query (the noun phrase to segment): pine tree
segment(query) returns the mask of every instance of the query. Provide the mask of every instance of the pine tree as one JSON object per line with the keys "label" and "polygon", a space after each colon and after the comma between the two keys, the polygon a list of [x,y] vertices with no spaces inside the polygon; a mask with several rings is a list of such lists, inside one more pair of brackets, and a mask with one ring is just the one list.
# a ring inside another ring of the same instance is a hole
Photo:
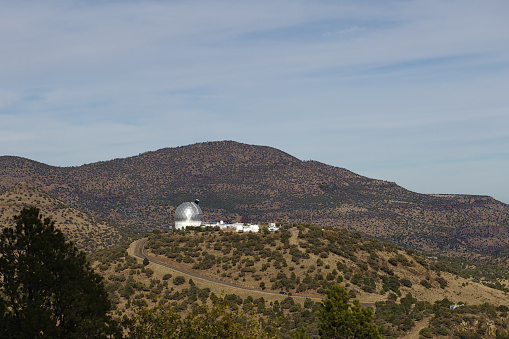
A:
{"label": "pine tree", "polygon": [[183,318],[168,304],[158,306],[151,309],[139,309],[133,317],[125,319],[124,325],[128,334],[128,338],[139,339],[159,338],[164,339],[182,338],[191,339],[212,338],[235,339],[277,339],[281,338],[279,332],[274,330],[270,333],[264,330],[256,317],[238,310],[234,311],[228,309],[223,299],[215,299],[210,306],[205,303],[196,306],[187,316]]}
{"label": "pine tree", "polygon": [[5,227],[0,236],[0,333],[6,337],[19,338],[81,338],[86,337],[105,338],[120,334],[118,328],[107,314],[111,306],[102,282],[102,278],[92,270],[83,252],[79,251],[71,242],[66,242],[63,233],[55,227],[54,222],[47,218],[43,220],[38,208],[24,208],[15,219],[16,227]]}
{"label": "pine tree", "polygon": [[373,312],[371,308],[365,308],[360,305],[358,300],[354,300],[353,304],[349,304],[350,295],[341,285],[335,285],[332,289],[327,291],[327,298],[322,301],[322,306],[319,312],[320,326],[319,332],[322,338],[381,338],[377,326],[372,323],[373,317]]}

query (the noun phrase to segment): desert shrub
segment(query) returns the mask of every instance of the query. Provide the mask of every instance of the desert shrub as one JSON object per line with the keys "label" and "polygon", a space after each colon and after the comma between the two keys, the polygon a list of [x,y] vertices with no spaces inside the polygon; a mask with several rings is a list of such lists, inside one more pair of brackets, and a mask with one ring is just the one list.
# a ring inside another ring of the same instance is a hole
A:
{"label": "desert shrub", "polygon": [[412,287],[412,283],[409,279],[403,278],[404,279],[400,279],[400,283],[404,286],[408,287]]}
{"label": "desert shrub", "polygon": [[382,266],[380,269],[388,275],[390,275],[390,276],[394,275],[394,271],[390,269],[390,268],[386,266]]}
{"label": "desert shrub", "polygon": [[185,283],[185,278],[182,276],[178,276],[173,279],[173,284],[179,286],[177,285],[181,285]]}
{"label": "desert shrub", "polygon": [[119,295],[122,297],[127,299],[128,298],[135,293],[135,290],[131,283],[126,283],[124,287],[119,290]]}
{"label": "desert shrub", "polygon": [[440,288],[444,289],[447,285],[447,281],[442,277],[440,277],[435,280],[439,283],[440,287]]}
{"label": "desert shrub", "polygon": [[384,291],[388,291],[390,290],[395,292],[396,294],[401,295],[401,293],[399,290],[400,282],[397,276],[395,275],[393,276],[388,276],[390,277],[384,276],[382,278],[383,283],[382,287]]}
{"label": "desert shrub", "polygon": [[108,279],[115,282],[124,282],[126,279],[124,275],[120,274],[121,275],[111,275]]}
{"label": "desert shrub", "polygon": [[509,307],[505,305],[501,305],[499,306],[498,306],[497,310],[500,312],[506,312],[506,314],[509,310]]}
{"label": "desert shrub", "polygon": [[425,280],[421,280],[420,284],[428,289],[432,287],[430,283],[428,282],[430,281]]}
{"label": "desert shrub", "polygon": [[366,277],[363,279],[363,283],[361,287],[363,291],[370,293],[371,293],[375,292],[376,288],[376,286],[375,282],[373,278]]}
{"label": "desert shrub", "polygon": [[422,328],[419,333],[422,337],[427,338],[433,338],[434,335],[433,334],[432,330],[429,328]]}
{"label": "desert shrub", "polygon": [[213,255],[206,253],[205,252],[204,258],[199,262],[194,265],[193,264],[193,269],[203,269],[203,270],[212,268],[216,263],[216,257]]}
{"label": "desert shrub", "polygon": [[355,285],[360,286],[363,280],[363,276],[361,274],[357,273],[355,274],[354,274],[350,281],[351,281],[351,283]]}
{"label": "desert shrub", "polygon": [[388,261],[391,265],[396,266],[397,266],[398,262],[395,258],[392,258],[388,259]]}
{"label": "desert shrub", "polygon": [[155,273],[154,272],[153,270],[149,268],[145,268],[145,273],[148,278],[153,277],[151,276]]}

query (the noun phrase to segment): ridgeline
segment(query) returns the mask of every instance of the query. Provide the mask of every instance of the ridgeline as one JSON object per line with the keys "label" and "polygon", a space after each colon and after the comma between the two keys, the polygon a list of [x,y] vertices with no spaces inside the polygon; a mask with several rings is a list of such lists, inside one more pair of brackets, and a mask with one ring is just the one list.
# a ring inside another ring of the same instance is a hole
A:
{"label": "ridgeline", "polygon": [[302,161],[286,153],[270,147],[250,145],[229,141],[203,143],[145,153],[132,157],[94,163],[76,167],[54,167],[23,158],[7,156],[0,157],[0,193],[23,181],[35,186],[68,204],[102,219],[136,230],[162,229],[172,223],[172,211],[183,201],[201,200],[206,220],[218,220],[263,222],[306,223],[343,228],[406,247],[431,252],[459,255],[506,253],[509,247],[509,206],[486,196],[460,195],[429,195],[412,192],[390,182],[367,178],[344,169],[313,161]]}

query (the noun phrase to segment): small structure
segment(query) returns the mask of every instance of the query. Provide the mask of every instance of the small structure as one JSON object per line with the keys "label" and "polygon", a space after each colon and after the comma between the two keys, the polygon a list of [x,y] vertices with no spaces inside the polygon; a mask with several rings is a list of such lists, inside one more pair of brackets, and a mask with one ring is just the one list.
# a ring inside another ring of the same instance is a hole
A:
{"label": "small structure", "polygon": [[278,226],[277,228],[275,223],[270,223],[268,227],[268,230],[272,232],[280,230],[279,229],[279,228]]}
{"label": "small structure", "polygon": [[259,232],[259,225],[255,224],[253,225],[249,224],[245,225],[241,223],[237,223],[236,225],[235,223],[236,232]]}
{"label": "small structure", "polygon": [[452,304],[454,305],[450,305],[450,309],[453,310],[462,306],[464,306],[464,304]]}

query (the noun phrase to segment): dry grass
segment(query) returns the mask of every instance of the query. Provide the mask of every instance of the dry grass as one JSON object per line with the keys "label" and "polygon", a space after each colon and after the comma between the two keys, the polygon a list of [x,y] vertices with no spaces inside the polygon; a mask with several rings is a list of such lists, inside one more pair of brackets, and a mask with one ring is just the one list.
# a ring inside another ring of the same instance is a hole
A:
{"label": "dry grass", "polygon": [[[487,302],[494,305],[508,304],[509,300],[506,292],[494,289],[447,272],[438,272],[416,262],[413,256],[400,249],[393,249],[393,251],[376,251],[382,265],[388,266],[400,279],[408,279],[412,284],[411,288],[401,285],[399,289],[403,295],[411,292],[417,299],[432,302],[446,298],[454,301],[459,301],[471,304],[481,304]],[[326,258],[322,258],[318,255],[309,252],[309,259],[302,259],[298,265],[291,261],[291,255],[281,248],[282,243],[277,243],[271,250],[280,250],[289,266],[276,269],[270,259],[261,258],[258,262],[252,257],[242,255],[242,259],[250,259],[255,261],[253,273],[247,272],[240,278],[242,265],[238,264],[225,270],[221,265],[215,265],[209,269],[201,270],[193,269],[193,263],[180,262],[159,256],[159,260],[166,261],[175,266],[215,279],[232,282],[244,286],[259,288],[261,281],[270,289],[272,281],[278,273],[282,272],[289,276],[292,272],[301,279],[314,267],[313,274],[319,272],[324,276],[336,269],[336,262],[341,262],[352,270],[352,273],[373,274],[373,272],[360,270],[358,262],[367,261],[370,255],[366,252],[359,249],[355,254],[357,263],[351,260],[332,253]],[[363,303],[369,304],[387,299],[387,294],[379,294],[382,287],[381,280],[376,283],[377,287],[374,293],[365,292],[358,286],[352,284],[345,278],[341,284],[355,291],[359,300]],[[219,251],[214,250],[214,239],[208,238],[203,242],[198,244],[203,252],[214,254],[218,259],[224,255]],[[397,264],[396,266],[386,263],[396,255],[407,259],[408,265]],[[298,229],[292,229],[289,244],[298,245],[302,240],[297,237]],[[294,290],[290,291],[294,294],[312,296],[319,296],[316,290],[309,290],[299,293]],[[439,287],[439,277],[446,280],[448,284],[445,288]],[[428,280],[432,288],[427,288],[420,284],[424,280]],[[195,233],[195,239],[202,237],[204,233]],[[263,265],[268,263],[270,265],[265,271],[261,270]],[[317,267],[317,260],[323,261],[323,266]],[[236,293],[245,293],[238,288]],[[253,295],[254,291],[246,293]],[[166,269],[161,267],[159,269],[164,271]],[[229,289],[236,290],[231,287]]]}
{"label": "dry grass", "polygon": [[[192,279],[196,286],[201,289],[206,288],[210,288],[211,292],[215,293],[217,296],[229,294],[235,294],[244,299],[250,296],[256,299],[262,297],[268,302],[274,301],[278,300],[280,302],[288,296],[284,295],[268,293],[262,291],[251,291],[222,284],[210,281],[205,279],[206,277],[202,279],[190,275],[170,268],[153,263],[150,263],[147,267],[151,268],[154,272],[154,278],[161,280],[164,275],[169,273],[173,277],[180,276],[184,276],[187,280]],[[128,249],[128,254],[134,257],[134,241]],[[140,281],[148,283],[150,279],[146,278],[141,278]],[[296,298],[294,301],[303,302],[305,298]],[[181,290],[185,286],[173,286],[177,290]],[[137,258],[138,262],[142,264],[142,259]],[[161,257],[156,257],[159,259],[165,259]]]}
{"label": "dry grass", "polygon": [[49,217],[64,234],[68,240],[73,241],[77,247],[83,250],[90,251],[108,247],[117,243],[128,240],[124,233],[119,230],[119,228],[80,211],[51,196],[39,189],[26,183],[18,183],[10,189],[0,194],[0,228],[7,225],[14,225],[14,216],[19,214],[23,208],[34,206],[39,208],[43,217]]}

